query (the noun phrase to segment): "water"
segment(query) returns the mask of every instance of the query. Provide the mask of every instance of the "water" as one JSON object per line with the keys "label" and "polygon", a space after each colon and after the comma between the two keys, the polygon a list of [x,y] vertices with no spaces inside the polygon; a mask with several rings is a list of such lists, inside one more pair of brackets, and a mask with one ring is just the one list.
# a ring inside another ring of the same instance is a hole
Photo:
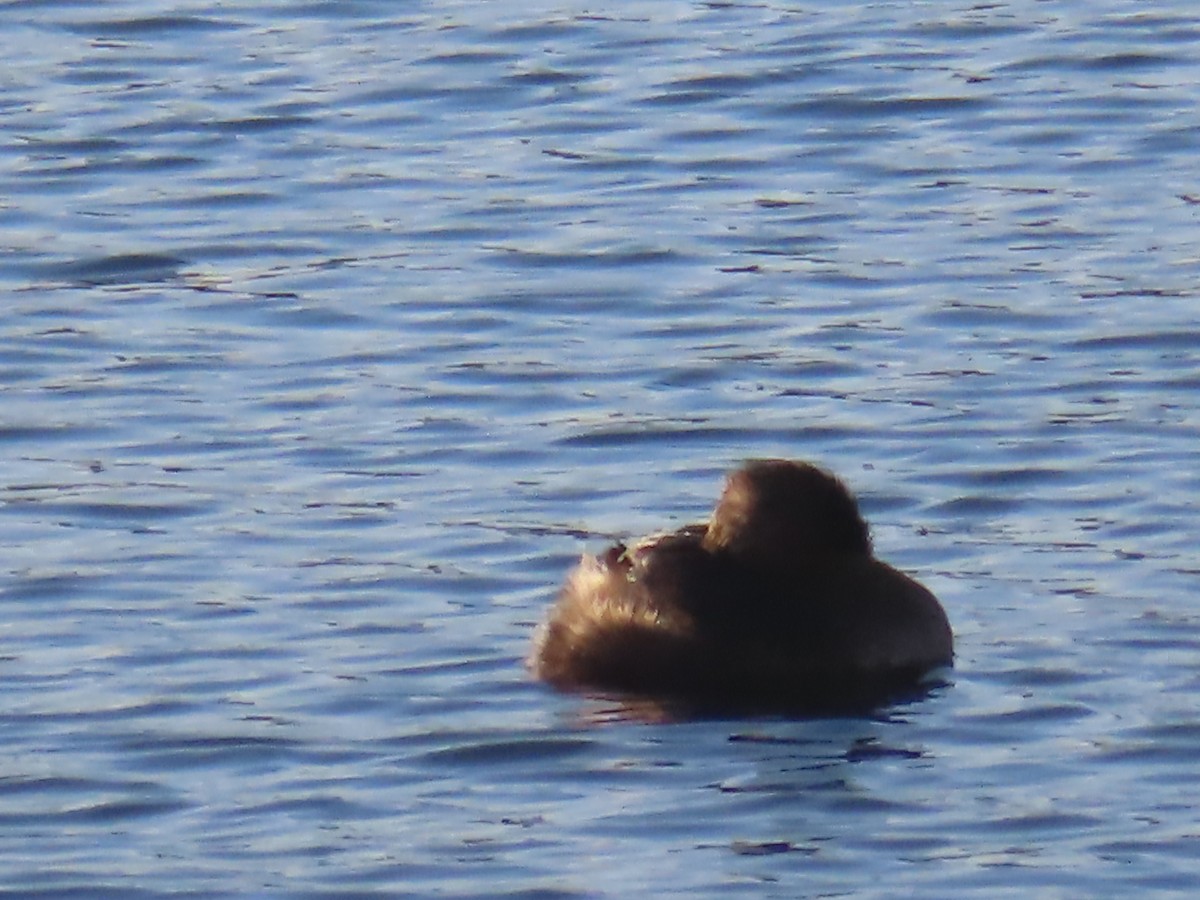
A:
{"label": "water", "polygon": [[[1197,557],[1200,228],[1200,21],[1187,3],[773,4],[136,3],[8,2],[0,5],[0,453],[0,626],[0,880],[10,896],[893,896],[1086,895],[1191,891],[1200,872]],[[709,509],[727,467],[762,454],[814,459],[841,473],[860,495],[880,553],[940,595],[957,632],[955,684],[931,698],[862,719],[657,722],[607,700],[556,695],[528,681],[520,665],[532,630],[576,555],[613,537],[682,524]]]}

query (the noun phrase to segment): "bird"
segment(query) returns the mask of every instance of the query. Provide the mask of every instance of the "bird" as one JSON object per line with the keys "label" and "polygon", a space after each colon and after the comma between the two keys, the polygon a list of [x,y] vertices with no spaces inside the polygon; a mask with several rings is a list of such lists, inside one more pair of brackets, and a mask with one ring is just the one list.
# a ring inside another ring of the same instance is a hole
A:
{"label": "bird", "polygon": [[533,676],[561,690],[664,699],[702,708],[833,713],[869,711],[901,698],[927,693],[938,672],[953,665],[953,633],[943,606],[925,586],[874,556],[868,526],[852,493],[840,479],[813,463],[783,459],[753,459],[729,474],[710,520],[632,542],[617,543],[598,554],[585,554],[567,577],[545,621],[536,629],[527,664]]}

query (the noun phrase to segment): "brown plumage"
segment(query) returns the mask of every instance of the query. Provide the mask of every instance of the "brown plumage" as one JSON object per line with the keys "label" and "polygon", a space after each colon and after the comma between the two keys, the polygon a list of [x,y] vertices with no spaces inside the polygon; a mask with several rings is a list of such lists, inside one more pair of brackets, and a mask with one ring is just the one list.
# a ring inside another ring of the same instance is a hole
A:
{"label": "brown plumage", "polygon": [[808,463],[758,459],[731,473],[710,522],[584,557],[568,578],[546,623],[538,630],[529,663],[534,675],[560,688],[607,690],[729,708],[840,710],[868,708],[917,690],[929,671],[952,664],[953,644],[949,623],[937,599],[920,584],[873,556],[866,524],[852,495],[837,478]]}

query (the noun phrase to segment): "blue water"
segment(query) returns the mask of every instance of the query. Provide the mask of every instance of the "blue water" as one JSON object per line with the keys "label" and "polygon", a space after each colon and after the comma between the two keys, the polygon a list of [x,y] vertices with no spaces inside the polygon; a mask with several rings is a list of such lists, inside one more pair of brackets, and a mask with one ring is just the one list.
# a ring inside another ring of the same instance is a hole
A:
{"label": "blue water", "polygon": [[[80,3],[0,2],[0,737],[0,892],[19,897],[332,896],[1089,896],[1189,892],[1200,879],[1200,610],[1200,314],[1200,20],[1189,2],[930,4],[497,3]],[[609,699],[561,696],[529,681],[521,664],[532,631],[579,552],[704,515],[732,464],[764,454],[812,459],[839,472],[860,495],[879,553],[940,595],[958,636],[954,683],[928,699],[859,719],[660,722]]]}

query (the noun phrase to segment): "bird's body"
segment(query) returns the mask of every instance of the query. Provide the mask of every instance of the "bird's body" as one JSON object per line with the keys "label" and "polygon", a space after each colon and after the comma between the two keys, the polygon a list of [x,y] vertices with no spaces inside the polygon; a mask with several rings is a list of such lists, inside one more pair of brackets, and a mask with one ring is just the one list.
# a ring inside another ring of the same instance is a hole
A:
{"label": "bird's body", "polygon": [[830,709],[864,707],[916,687],[929,671],[952,663],[953,641],[946,615],[935,597],[919,583],[872,556],[867,528],[850,493],[837,479],[812,465],[776,460],[753,461],[731,475],[711,521],[629,545],[617,545],[598,556],[586,555],[569,576],[547,622],[539,630],[530,662],[533,673],[555,686],[677,698],[722,706]]}

